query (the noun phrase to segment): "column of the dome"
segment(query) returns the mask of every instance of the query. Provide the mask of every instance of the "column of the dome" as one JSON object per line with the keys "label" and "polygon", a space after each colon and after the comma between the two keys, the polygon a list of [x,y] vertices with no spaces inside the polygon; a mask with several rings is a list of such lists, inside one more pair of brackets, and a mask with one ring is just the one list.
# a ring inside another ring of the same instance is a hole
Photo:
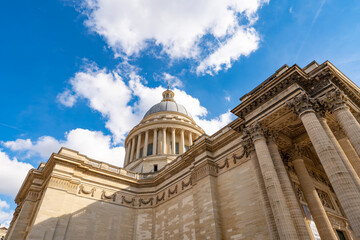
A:
{"label": "column of the dome", "polygon": [[193,132],[189,131],[189,148],[192,144],[192,133]]}
{"label": "column of the dome", "polygon": [[184,137],[184,131],[182,128],[180,131],[180,154],[183,154],[185,152]]}
{"label": "column of the dome", "polygon": [[172,147],[171,145],[172,149],[172,154],[176,154],[176,143],[175,132],[175,128],[172,128]]}
{"label": "column of the dome", "polygon": [[156,149],[157,151],[157,129],[152,130],[154,131],[153,134],[153,155],[156,155],[157,153]]}
{"label": "column of the dome", "polygon": [[131,147],[130,158],[128,162],[131,163],[129,162],[133,161],[134,157],[134,153],[135,143],[135,138],[134,136],[131,140]]}
{"label": "column of the dome", "polygon": [[129,141],[125,148],[125,154],[124,165],[127,165],[129,161],[129,160],[130,150],[129,152],[130,148],[129,150],[130,144],[130,143]]}
{"label": "column of the dome", "polygon": [[136,154],[136,158],[137,160],[140,156],[140,152],[141,142],[141,134],[140,132],[137,136],[137,145]]}
{"label": "column of the dome", "polygon": [[162,131],[162,152],[163,154],[167,154],[166,137],[166,128],[163,128]]}
{"label": "column of the dome", "polygon": [[147,156],[148,142],[148,138],[149,130],[146,130],[145,135],[144,145],[143,150],[143,156],[145,157]]}

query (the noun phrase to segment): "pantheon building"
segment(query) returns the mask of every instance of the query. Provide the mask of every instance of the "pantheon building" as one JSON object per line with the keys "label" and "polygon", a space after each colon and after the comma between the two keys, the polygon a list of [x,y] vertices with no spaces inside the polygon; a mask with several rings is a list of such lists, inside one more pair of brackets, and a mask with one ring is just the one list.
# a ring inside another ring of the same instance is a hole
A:
{"label": "pantheon building", "polygon": [[148,110],[141,122],[132,129],[125,140],[126,154],[123,169],[88,157],[74,150],[63,148],[57,153],[52,154],[47,162],[29,172],[15,199],[17,206],[6,237],[10,240],[40,240],[123,239],[127,240],[146,239],[221,239],[342,240],[360,240],[360,116],[360,89],[329,61],[319,64],[314,61],[305,67],[284,65],[255,89],[240,98],[241,103],[231,111],[237,118],[211,136],[207,135],[193,119],[187,109],[176,102],[176,97],[170,89],[163,92],[163,100]]}

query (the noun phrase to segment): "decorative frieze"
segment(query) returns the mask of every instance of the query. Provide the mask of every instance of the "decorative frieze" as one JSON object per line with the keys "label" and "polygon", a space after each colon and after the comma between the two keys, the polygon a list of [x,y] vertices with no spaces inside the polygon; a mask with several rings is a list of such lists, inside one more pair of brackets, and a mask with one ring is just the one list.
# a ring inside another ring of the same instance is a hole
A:
{"label": "decorative frieze", "polygon": [[91,197],[94,197],[94,192],[95,194],[96,189],[95,187],[91,188],[87,188],[83,185],[80,185],[79,189],[78,194],[82,194],[91,195]]}
{"label": "decorative frieze", "polygon": [[145,200],[141,198],[139,200],[139,207],[141,207],[143,205],[148,205],[152,206],[153,204],[153,197],[152,197],[147,200]]}
{"label": "decorative frieze", "polygon": [[178,191],[178,186],[177,184],[173,190],[172,191],[170,187],[168,190],[168,198],[170,198],[170,196],[177,193]]}
{"label": "decorative frieze", "polygon": [[329,208],[334,210],[334,207],[328,194],[325,192],[321,190],[316,188],[316,190],[321,201],[323,206],[327,208]]}

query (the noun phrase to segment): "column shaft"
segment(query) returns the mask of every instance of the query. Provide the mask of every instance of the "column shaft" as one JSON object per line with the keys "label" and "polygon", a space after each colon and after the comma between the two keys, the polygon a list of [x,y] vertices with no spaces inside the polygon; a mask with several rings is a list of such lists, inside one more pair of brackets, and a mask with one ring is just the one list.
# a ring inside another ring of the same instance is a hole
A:
{"label": "column shaft", "polygon": [[320,199],[314,186],[311,178],[305,166],[303,159],[298,158],[293,160],[294,167],[299,180],[301,188],[303,192],[316,226],[319,232],[321,239],[337,240],[337,238],[330,222],[323,206]]}
{"label": "column shaft", "polygon": [[192,144],[192,134],[190,130],[189,133],[189,148]]}
{"label": "column shaft", "polygon": [[341,147],[332,131],[328,125],[326,120],[324,117],[320,117],[319,120],[322,126],[329,137],[331,141],[337,152],[343,161],[343,162],[349,173],[353,179],[354,182],[357,186],[360,192],[360,180],[358,176],[355,171],[346,155]]}
{"label": "column shaft", "polygon": [[130,151],[129,146],[130,148],[130,140],[125,148],[125,153],[124,166],[128,164],[129,160]]}
{"label": "column shaft", "polygon": [[266,220],[269,231],[270,237],[271,240],[275,240],[279,239],[279,236],[277,231],[276,224],[272,211],[268,195],[267,194],[263,176],[262,176],[259,164],[255,151],[250,152],[250,158],[254,166],[254,169],[256,174],[257,180],[259,187],[259,191],[261,196],[262,204],[264,209],[265,215]]}
{"label": "column shaft", "polygon": [[303,123],[318,156],[340,202],[347,216],[357,238],[360,238],[360,193],[352,178],[339,155],[335,149],[332,143],[316,116],[315,111],[306,111],[299,115]]}
{"label": "column shaft", "polygon": [[273,139],[269,139],[269,145],[268,145],[271,156],[273,160],[274,166],[278,176],[281,186],[289,208],[291,216],[294,221],[295,225],[298,235],[299,239],[307,240],[310,238],[301,208],[298,201],[296,196],[291,182],[288,175],[287,170],[286,170],[279,152],[277,145]]}
{"label": "column shaft", "polygon": [[141,133],[139,133],[137,137],[137,145],[136,154],[136,158],[137,160],[140,156],[141,141]]}
{"label": "column shaft", "polygon": [[349,160],[358,176],[360,177],[360,159],[356,151],[351,144],[347,137],[343,137],[343,138],[337,140],[344,151]]}
{"label": "column shaft", "polygon": [[135,143],[135,137],[133,137],[131,141],[131,151],[130,156],[129,163],[133,161],[134,157]]}
{"label": "column shaft", "polygon": [[256,139],[255,138],[254,143],[255,149],[264,181],[267,192],[274,217],[278,231],[280,239],[299,239],[297,235],[295,227],[283,193],[281,187],[279,180],[277,176],[269,150],[266,141],[264,137],[260,137]]}
{"label": "column shaft", "polygon": [[334,110],[334,114],[341,127],[344,131],[360,157],[360,125],[353,115],[350,110],[347,106],[343,106],[338,108]]}
{"label": "column shaft", "polygon": [[166,134],[166,128],[163,128],[162,131],[162,152],[163,154],[167,154],[167,149]]}
{"label": "column shaft", "polygon": [[157,153],[156,149],[157,151],[157,129],[152,130],[154,131],[153,134],[153,155],[156,155]]}
{"label": "column shaft", "polygon": [[171,145],[172,149],[172,154],[176,154],[176,143],[175,132],[175,128],[172,128],[172,147]]}
{"label": "column shaft", "polygon": [[183,154],[185,152],[184,137],[184,131],[182,128],[180,131],[180,147],[179,145],[180,149],[180,154]]}
{"label": "column shaft", "polygon": [[145,157],[147,156],[148,144],[148,139],[149,131],[148,129],[145,133],[144,145],[143,150],[143,156]]}

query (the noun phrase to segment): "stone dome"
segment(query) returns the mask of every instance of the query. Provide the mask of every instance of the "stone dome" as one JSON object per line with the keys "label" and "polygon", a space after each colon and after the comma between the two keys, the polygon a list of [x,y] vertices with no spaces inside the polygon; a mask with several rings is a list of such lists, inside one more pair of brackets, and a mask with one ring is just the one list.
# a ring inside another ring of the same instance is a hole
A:
{"label": "stone dome", "polygon": [[156,104],[149,109],[144,116],[144,118],[154,113],[163,112],[177,112],[185,115],[191,118],[192,118],[191,114],[189,113],[183,105],[179,104],[174,101],[174,92],[168,89],[167,90],[163,92],[163,98],[161,102],[157,104]]}
{"label": "stone dome", "polygon": [[175,102],[171,101],[163,101],[157,104],[156,104],[149,109],[144,116],[144,118],[154,113],[163,112],[163,111],[176,112],[181,113],[188,116],[188,117],[192,118],[191,114],[188,112],[184,106]]}

